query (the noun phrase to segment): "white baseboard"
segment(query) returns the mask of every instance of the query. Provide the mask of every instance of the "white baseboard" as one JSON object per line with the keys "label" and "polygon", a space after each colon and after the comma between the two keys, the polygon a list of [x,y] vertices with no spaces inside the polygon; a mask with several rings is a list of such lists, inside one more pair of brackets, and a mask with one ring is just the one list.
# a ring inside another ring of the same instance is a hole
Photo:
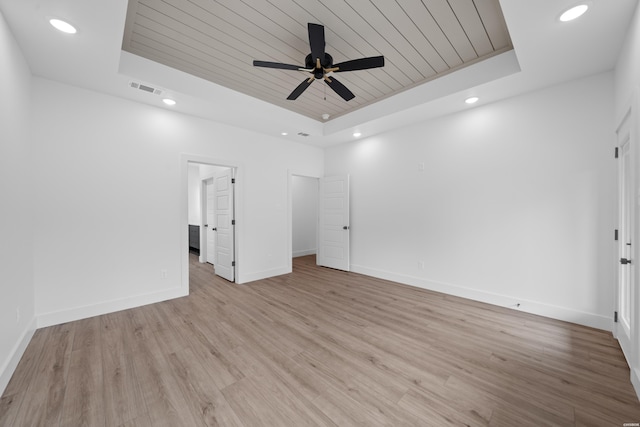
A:
{"label": "white baseboard", "polygon": [[36,318],[34,317],[24,330],[19,340],[13,347],[9,356],[0,369],[0,395],[3,394],[19,362],[36,330]]}
{"label": "white baseboard", "polygon": [[292,257],[298,257],[310,255],[314,255],[318,252],[317,251],[314,247],[314,249],[311,249],[296,251],[293,252]]}
{"label": "white baseboard", "polygon": [[123,299],[116,300],[54,312],[45,313],[37,315],[37,327],[40,328],[77,320],[128,309],[146,305],[181,297],[188,295],[188,289],[178,288],[150,294],[146,294]]}
{"label": "white baseboard", "polygon": [[272,277],[290,273],[292,272],[291,268],[283,267],[273,269],[250,273],[246,273],[241,276],[237,277],[236,283],[241,284],[248,283],[253,281],[260,280]]}
{"label": "white baseboard", "polygon": [[362,274],[434,291],[521,311],[546,317],[578,324],[608,331],[612,331],[613,325],[612,319],[601,315],[574,310],[569,308],[551,305],[504,295],[481,291],[443,282],[432,281],[412,276],[374,269],[357,265],[351,265],[351,271]]}
{"label": "white baseboard", "polygon": [[631,371],[631,382],[634,389],[639,400],[640,400],[640,369],[638,368],[632,368]]}

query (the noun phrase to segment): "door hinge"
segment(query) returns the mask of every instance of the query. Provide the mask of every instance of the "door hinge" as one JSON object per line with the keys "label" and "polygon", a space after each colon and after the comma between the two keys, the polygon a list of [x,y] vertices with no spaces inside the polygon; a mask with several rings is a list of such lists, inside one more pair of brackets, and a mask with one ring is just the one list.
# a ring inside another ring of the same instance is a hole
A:
{"label": "door hinge", "polygon": [[617,158],[615,159],[619,158],[619,148],[617,147],[615,147],[614,158]]}
{"label": "door hinge", "polygon": [[618,229],[615,229],[614,232],[614,240],[617,241],[618,241]]}
{"label": "door hinge", "polygon": [[234,261],[231,263],[232,267],[235,267],[235,261]]}
{"label": "door hinge", "polygon": [[234,218],[231,222],[231,225],[235,225],[236,223]]}
{"label": "door hinge", "polygon": [[235,184],[236,182],[235,178],[232,178],[231,181],[232,184]]}
{"label": "door hinge", "polygon": [[614,311],[614,322],[617,323],[618,321],[618,312],[616,311]]}

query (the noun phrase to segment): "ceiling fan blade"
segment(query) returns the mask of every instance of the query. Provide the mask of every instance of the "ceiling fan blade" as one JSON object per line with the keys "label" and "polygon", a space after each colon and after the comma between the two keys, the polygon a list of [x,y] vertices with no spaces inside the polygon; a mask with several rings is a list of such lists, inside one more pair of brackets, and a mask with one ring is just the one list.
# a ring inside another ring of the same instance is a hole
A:
{"label": "ceiling fan blade", "polygon": [[380,67],[384,67],[384,56],[377,56],[375,57],[369,57],[346,61],[338,64],[334,64],[330,69],[335,72],[349,71],[362,70]]}
{"label": "ceiling fan blade", "polygon": [[324,81],[341,97],[346,101],[352,100],[355,96],[349,89],[333,77],[324,76]]}
{"label": "ceiling fan blade", "polygon": [[321,63],[324,62],[325,56],[325,41],[324,26],[322,25],[312,23],[308,23],[308,28],[309,42],[311,51],[312,61],[315,64],[319,58]]}
{"label": "ceiling fan blade", "polygon": [[294,100],[298,98],[309,86],[313,81],[315,79],[312,77],[308,79],[306,79],[286,98],[289,100]]}
{"label": "ceiling fan blade", "polygon": [[274,62],[260,61],[254,60],[253,62],[253,66],[271,68],[279,69],[294,70],[304,69],[303,67],[296,65],[287,64]]}

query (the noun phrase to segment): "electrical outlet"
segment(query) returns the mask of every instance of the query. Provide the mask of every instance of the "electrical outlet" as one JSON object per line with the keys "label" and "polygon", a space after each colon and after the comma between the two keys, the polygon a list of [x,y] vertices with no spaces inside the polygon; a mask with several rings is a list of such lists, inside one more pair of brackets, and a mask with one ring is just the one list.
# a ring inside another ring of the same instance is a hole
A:
{"label": "electrical outlet", "polygon": [[420,162],[419,164],[418,162],[418,171],[425,171],[425,164],[424,162]]}
{"label": "electrical outlet", "polygon": [[419,261],[418,264],[420,269],[423,270],[424,270],[425,266],[424,261]]}
{"label": "electrical outlet", "polygon": [[166,279],[168,277],[168,273],[166,269],[162,269],[160,272],[160,275],[161,279]]}
{"label": "electrical outlet", "polygon": [[20,321],[20,309],[18,306],[16,309],[16,323],[18,324]]}

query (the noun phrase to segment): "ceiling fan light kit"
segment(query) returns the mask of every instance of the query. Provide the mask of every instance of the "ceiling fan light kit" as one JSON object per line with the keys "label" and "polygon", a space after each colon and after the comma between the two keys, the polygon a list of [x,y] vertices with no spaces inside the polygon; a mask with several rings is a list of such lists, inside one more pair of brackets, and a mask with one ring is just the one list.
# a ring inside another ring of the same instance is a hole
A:
{"label": "ceiling fan light kit", "polygon": [[273,62],[253,60],[253,66],[270,68],[308,72],[312,75],[301,82],[299,86],[295,88],[287,98],[289,100],[295,100],[309,87],[314,80],[321,79],[344,100],[348,101],[356,97],[349,89],[337,80],[333,75],[329,76],[329,73],[362,70],[381,67],[384,66],[384,56],[369,57],[346,61],[338,64],[333,64],[333,59],[331,55],[325,52],[325,41],[324,26],[319,24],[308,23],[308,30],[309,42],[311,53],[306,56],[304,68],[296,65]]}

